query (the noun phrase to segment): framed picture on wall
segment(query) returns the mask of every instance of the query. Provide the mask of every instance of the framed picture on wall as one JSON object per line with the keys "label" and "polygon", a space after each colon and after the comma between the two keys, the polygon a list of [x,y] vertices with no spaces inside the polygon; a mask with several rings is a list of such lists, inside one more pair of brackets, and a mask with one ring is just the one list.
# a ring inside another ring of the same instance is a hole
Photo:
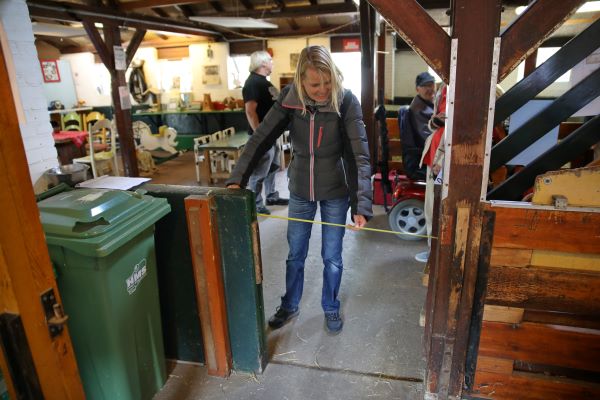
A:
{"label": "framed picture on wall", "polygon": [[60,82],[60,75],[57,63],[57,60],[40,60],[41,67],[43,76],[44,82]]}

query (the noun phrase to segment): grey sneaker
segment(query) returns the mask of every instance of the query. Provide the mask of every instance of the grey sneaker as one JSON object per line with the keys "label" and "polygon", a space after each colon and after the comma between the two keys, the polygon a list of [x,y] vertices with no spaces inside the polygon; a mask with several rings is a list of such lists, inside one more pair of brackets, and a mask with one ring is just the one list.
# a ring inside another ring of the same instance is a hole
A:
{"label": "grey sneaker", "polygon": [[343,327],[343,321],[341,317],[338,312],[326,312],[325,315],[325,320],[326,330],[331,334],[337,334],[341,332]]}
{"label": "grey sneaker", "polygon": [[415,256],[415,260],[422,263],[427,263],[430,251],[425,251],[425,252],[417,253]]}

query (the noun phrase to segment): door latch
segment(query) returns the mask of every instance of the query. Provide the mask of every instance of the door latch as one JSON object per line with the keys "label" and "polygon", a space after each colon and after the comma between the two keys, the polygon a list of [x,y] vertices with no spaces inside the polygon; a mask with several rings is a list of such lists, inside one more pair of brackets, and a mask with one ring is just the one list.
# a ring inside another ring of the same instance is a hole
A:
{"label": "door latch", "polygon": [[58,304],[56,300],[53,288],[51,288],[41,295],[41,302],[44,310],[51,339],[62,333],[65,324],[68,319],[68,316],[64,314],[62,305]]}

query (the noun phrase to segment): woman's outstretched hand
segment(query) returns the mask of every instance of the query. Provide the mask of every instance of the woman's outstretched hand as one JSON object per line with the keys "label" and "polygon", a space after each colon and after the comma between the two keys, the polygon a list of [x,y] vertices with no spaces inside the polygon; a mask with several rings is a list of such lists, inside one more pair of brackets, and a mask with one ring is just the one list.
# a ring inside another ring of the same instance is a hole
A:
{"label": "woman's outstretched hand", "polygon": [[236,184],[230,184],[226,186],[226,188],[231,189],[239,189],[241,188],[240,185]]}
{"label": "woman's outstretched hand", "polygon": [[367,222],[366,218],[362,215],[354,215],[353,220],[354,218],[354,229],[358,229],[363,227],[365,226]]}

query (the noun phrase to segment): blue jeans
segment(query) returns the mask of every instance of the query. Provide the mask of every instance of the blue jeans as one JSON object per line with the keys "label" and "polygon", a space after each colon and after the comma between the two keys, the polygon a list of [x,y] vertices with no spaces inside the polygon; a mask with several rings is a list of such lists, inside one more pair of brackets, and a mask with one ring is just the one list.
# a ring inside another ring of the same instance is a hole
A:
{"label": "blue jeans", "polygon": [[[281,308],[290,311],[297,311],[302,295],[303,289],[305,260],[307,256],[312,227],[311,223],[300,222],[289,220],[287,236],[289,247],[289,252],[286,264],[286,293],[282,298]],[[322,297],[321,302],[324,312],[338,312],[341,304],[337,298],[341,281],[343,268],[342,257],[342,247],[345,228],[322,225],[322,246],[321,255],[324,263]],[[331,200],[309,201],[290,193],[289,210],[289,217],[310,220],[314,220],[317,208],[317,203],[320,203],[321,221],[339,224],[345,224],[350,200],[346,197]]]}

